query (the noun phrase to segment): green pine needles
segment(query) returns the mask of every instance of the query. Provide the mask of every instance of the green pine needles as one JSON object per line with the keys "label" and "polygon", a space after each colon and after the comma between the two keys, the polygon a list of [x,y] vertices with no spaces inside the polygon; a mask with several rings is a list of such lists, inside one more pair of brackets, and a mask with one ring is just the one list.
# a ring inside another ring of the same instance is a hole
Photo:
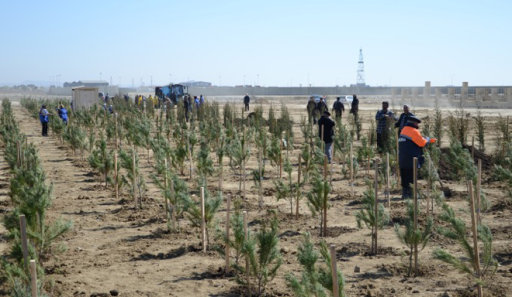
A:
{"label": "green pine needles", "polygon": [[[319,297],[325,297],[332,296],[333,288],[331,264],[331,258],[326,243],[322,241],[320,245],[320,251],[318,252],[315,248],[309,233],[305,233],[303,236],[303,240],[299,246],[297,258],[303,270],[300,279],[291,273],[286,276],[287,285],[292,289],[295,296],[298,297],[308,297],[312,296]],[[343,275],[341,271],[338,271],[338,286],[340,294],[340,297],[345,297],[346,296],[344,292],[345,283]],[[319,263],[320,259],[324,262]]]}

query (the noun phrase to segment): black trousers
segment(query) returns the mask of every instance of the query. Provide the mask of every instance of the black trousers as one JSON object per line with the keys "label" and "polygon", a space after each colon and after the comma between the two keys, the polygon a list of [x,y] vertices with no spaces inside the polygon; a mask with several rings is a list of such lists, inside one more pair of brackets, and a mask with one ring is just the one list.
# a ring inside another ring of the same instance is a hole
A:
{"label": "black trousers", "polygon": [[249,111],[249,102],[245,102],[247,103],[244,103],[245,107],[245,111]]}
{"label": "black trousers", "polygon": [[42,123],[42,136],[48,136],[48,123],[46,122],[44,123]]}
{"label": "black trousers", "polygon": [[377,136],[377,144],[378,152],[382,152],[384,149],[384,138],[382,133],[378,133],[376,134]]}
{"label": "black trousers", "polygon": [[414,171],[412,167],[410,168],[400,168],[401,182],[402,189],[403,188],[409,188],[410,186],[410,184],[412,184],[414,180]]}

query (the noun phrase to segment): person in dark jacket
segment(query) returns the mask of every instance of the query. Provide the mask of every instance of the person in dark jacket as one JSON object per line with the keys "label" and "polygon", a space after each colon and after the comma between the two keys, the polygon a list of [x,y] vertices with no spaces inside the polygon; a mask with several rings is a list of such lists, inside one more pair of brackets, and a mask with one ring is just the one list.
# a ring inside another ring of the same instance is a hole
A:
{"label": "person in dark jacket", "polygon": [[50,115],[45,105],[42,105],[42,106],[39,112],[39,118],[42,125],[42,136],[48,136],[48,129],[49,115]]}
{"label": "person in dark jacket", "polygon": [[353,100],[351,104],[351,108],[350,113],[354,115],[354,117],[358,117],[359,101],[356,95],[357,94],[353,94]]}
{"label": "person in dark jacket", "polygon": [[247,92],[243,99],[244,104],[245,108],[245,111],[249,111],[250,98]]}
{"label": "person in dark jacket", "polygon": [[[328,111],[324,111],[322,116],[319,120],[318,122],[319,128],[319,137],[324,141],[325,145],[325,154],[327,157],[329,165],[332,161],[332,148],[335,122],[330,118],[330,114]],[[323,139],[322,136],[322,132],[323,134]]]}
{"label": "person in dark jacket", "polygon": [[342,98],[338,97],[337,96],[336,100],[333,105],[333,108],[332,108],[335,112],[335,116],[336,120],[341,120],[342,116],[342,114],[345,110],[344,104],[339,100]]}
{"label": "person in dark jacket", "polygon": [[189,112],[191,111],[192,107],[192,105],[191,100],[189,95],[185,95],[183,101],[184,105],[184,109],[186,121],[187,123],[189,120]]}
{"label": "person in dark jacket", "polygon": [[57,108],[58,114],[59,116],[66,126],[68,123],[68,113],[67,111],[62,104],[60,104],[58,110]]}
{"label": "person in dark jacket", "polygon": [[395,128],[398,128],[398,135],[400,135],[401,130],[404,128],[408,120],[411,116],[415,116],[409,111],[409,107],[406,103],[403,107],[403,112],[400,116],[398,120],[395,124]]}
{"label": "person in dark jacket", "polygon": [[309,123],[313,122],[315,125],[317,120],[315,116],[316,103],[315,103],[313,95],[312,97],[311,95],[307,104],[308,120]]}
{"label": "person in dark jacket", "polygon": [[417,169],[419,169],[424,162],[423,153],[423,147],[430,143],[434,143],[438,140],[435,138],[423,137],[420,132],[418,125],[422,121],[415,116],[410,116],[406,124],[402,130],[398,140],[399,144],[399,163],[401,179],[402,193],[402,198],[410,198],[412,193],[410,185],[413,181],[413,159],[414,157],[418,158]]}
{"label": "person in dark jacket", "polygon": [[377,143],[378,153],[382,153],[384,150],[388,141],[389,135],[389,127],[387,121],[391,119],[395,121],[397,120],[392,111],[388,110],[389,104],[386,100],[382,104],[382,110],[377,111],[375,118],[377,122],[376,135],[377,133]]}

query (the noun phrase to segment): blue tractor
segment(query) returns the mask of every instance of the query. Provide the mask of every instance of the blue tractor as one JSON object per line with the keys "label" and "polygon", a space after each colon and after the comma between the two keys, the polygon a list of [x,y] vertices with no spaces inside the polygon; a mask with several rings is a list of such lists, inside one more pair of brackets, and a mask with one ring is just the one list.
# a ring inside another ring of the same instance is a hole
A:
{"label": "blue tractor", "polygon": [[180,84],[170,84],[168,85],[159,87],[155,87],[155,96],[159,98],[160,103],[164,102],[169,98],[174,105],[176,104],[183,99],[184,96],[188,95],[188,87]]}

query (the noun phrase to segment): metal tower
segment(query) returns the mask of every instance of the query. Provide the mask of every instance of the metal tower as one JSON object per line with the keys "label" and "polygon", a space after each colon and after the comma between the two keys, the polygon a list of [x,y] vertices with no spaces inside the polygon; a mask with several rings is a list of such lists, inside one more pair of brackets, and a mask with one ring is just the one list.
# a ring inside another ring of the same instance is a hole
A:
{"label": "metal tower", "polygon": [[358,65],[357,74],[357,86],[365,86],[364,71],[364,65],[362,49],[360,49]]}

